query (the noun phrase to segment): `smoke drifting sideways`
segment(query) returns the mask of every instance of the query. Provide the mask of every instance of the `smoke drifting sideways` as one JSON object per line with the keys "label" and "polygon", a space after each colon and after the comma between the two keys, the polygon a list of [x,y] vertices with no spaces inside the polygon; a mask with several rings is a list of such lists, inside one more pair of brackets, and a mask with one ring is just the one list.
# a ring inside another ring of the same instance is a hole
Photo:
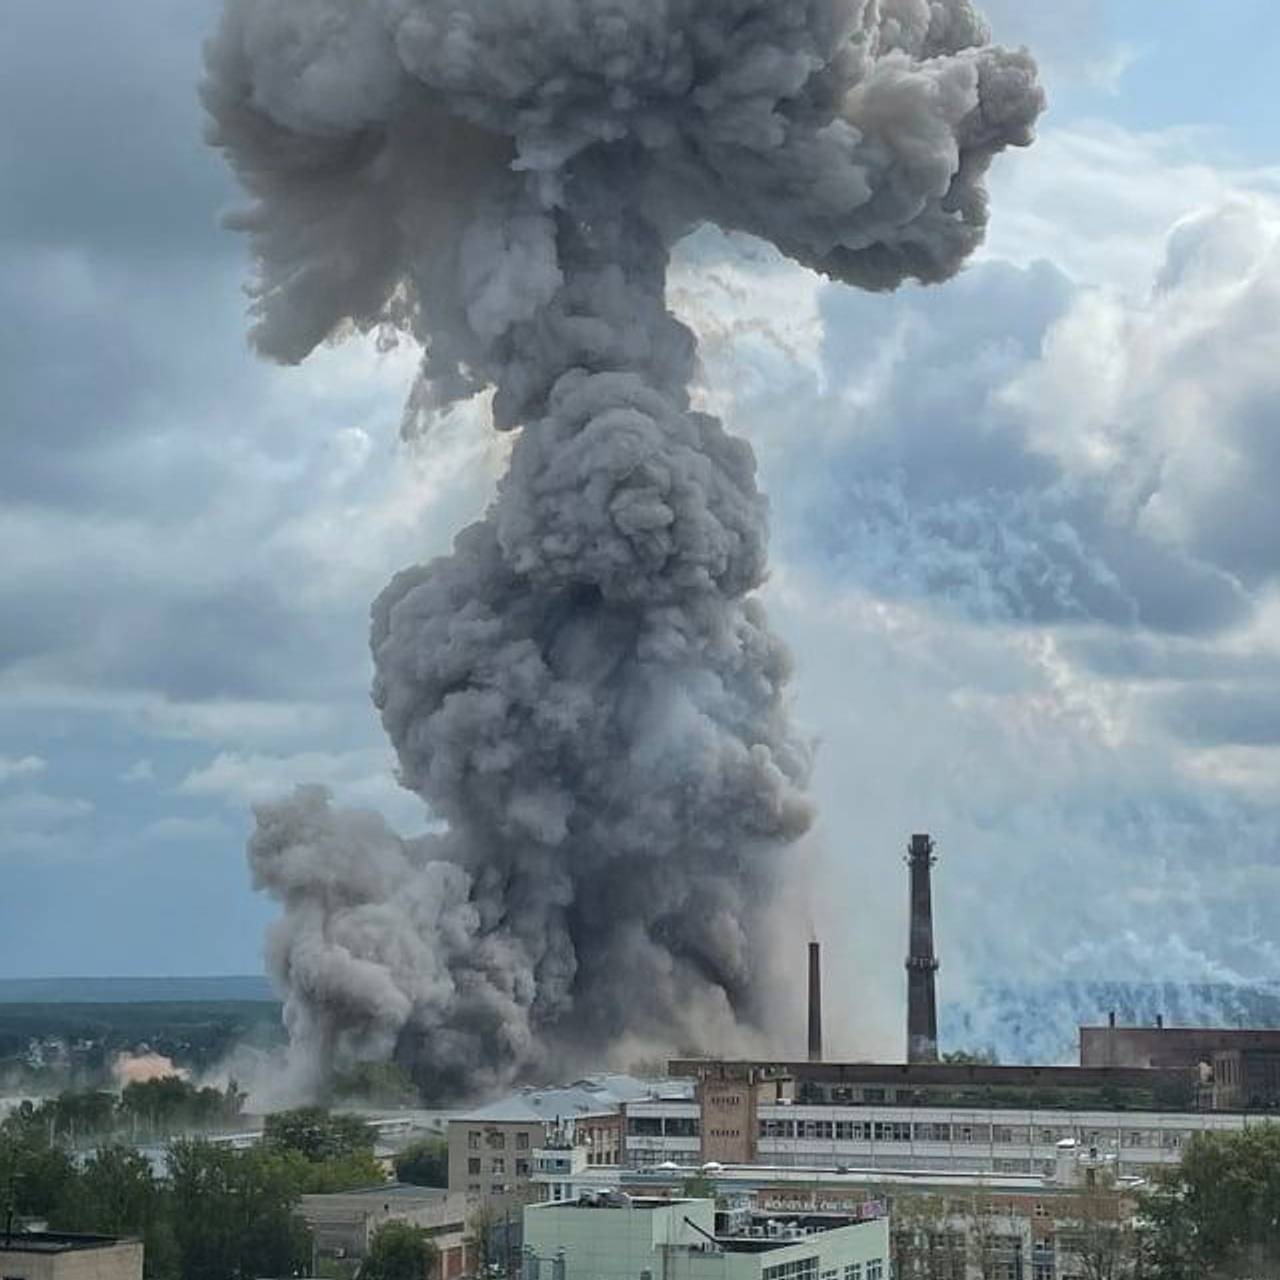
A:
{"label": "smoke drifting sideways", "polygon": [[232,0],[206,51],[210,132],[254,201],[230,222],[252,238],[254,344],[264,356],[290,363],[349,331],[411,333],[425,353],[406,411],[406,432],[424,432],[441,408],[491,390],[495,427],[519,433],[488,515],[458,536],[452,555],[399,574],[373,606],[374,699],[399,757],[401,781],[424,799],[444,832],[405,841],[369,812],[338,812],[317,788],[261,808],[249,855],[257,884],[284,904],[268,946],[303,1087],[321,1090],[330,1073],[359,1060],[396,1056],[432,1099],[482,1091],[626,1044],[723,1046],[768,1022],[769,920],[793,843],[809,828],[808,748],[786,723],[787,655],[753,594],[766,578],[767,513],[750,448],[690,405],[696,341],[665,305],[670,249],[702,223],[757,236],[830,278],[873,291],[949,278],[981,241],[988,214],[984,175],[1000,149],[1028,144],[1044,101],[1030,55],[998,48],[965,0]]}

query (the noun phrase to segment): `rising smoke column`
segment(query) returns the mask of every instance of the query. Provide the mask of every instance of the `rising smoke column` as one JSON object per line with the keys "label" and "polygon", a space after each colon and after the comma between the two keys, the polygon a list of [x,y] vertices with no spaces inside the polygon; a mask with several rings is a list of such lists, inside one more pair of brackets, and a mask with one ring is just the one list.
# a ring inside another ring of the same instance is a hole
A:
{"label": "rising smoke column", "polygon": [[427,801],[448,832],[404,842],[372,814],[336,812],[314,788],[262,809],[250,853],[256,881],[285,905],[269,946],[297,1059],[318,1083],[334,1065],[395,1052],[435,1097],[487,1085],[624,1040],[717,1044],[739,1027],[763,1025],[764,920],[792,843],[810,824],[806,751],[785,723],[786,654],[752,595],[766,576],[767,513],[749,447],[689,405],[696,342],[665,305],[670,248],[704,222],[755,235],[829,277],[871,290],[947,279],[981,240],[986,222],[985,170],[998,150],[1027,143],[1043,101],[1029,55],[995,48],[967,0],[231,0],[207,52],[206,103],[213,135],[255,202],[233,222],[253,239],[255,344],[264,355],[291,363],[347,329],[410,331],[425,352],[405,421],[416,430],[441,406],[492,389],[495,426],[517,432],[509,470],[485,519],[461,533],[451,556],[399,574],[373,606],[374,698],[399,756],[402,781]]}

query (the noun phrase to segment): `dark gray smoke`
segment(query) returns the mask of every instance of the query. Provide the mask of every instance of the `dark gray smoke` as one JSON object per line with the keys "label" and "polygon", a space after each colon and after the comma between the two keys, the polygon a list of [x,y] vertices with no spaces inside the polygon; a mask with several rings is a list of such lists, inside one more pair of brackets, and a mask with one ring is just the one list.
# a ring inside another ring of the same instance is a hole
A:
{"label": "dark gray smoke", "polygon": [[708,1044],[763,1021],[764,922],[791,844],[808,828],[807,752],[785,723],[786,654],[751,594],[765,579],[767,516],[750,448],[690,406],[695,339],[665,306],[670,247],[703,222],[754,234],[830,277],[872,290],[947,279],[981,240],[987,216],[984,174],[999,149],[1028,143],[1043,101],[1030,56],[993,47],[969,0],[232,0],[206,54],[212,135],[256,202],[235,220],[255,247],[254,342],[266,356],[294,362],[342,331],[393,326],[412,333],[426,352],[405,420],[416,431],[443,405],[493,388],[495,425],[520,434],[487,518],[460,534],[452,556],[398,575],[373,607],[374,698],[399,755],[403,782],[428,802],[448,833],[405,843],[369,814],[339,813],[314,789],[262,810],[250,853],[257,882],[285,904],[270,945],[297,1058],[319,1080],[332,1065],[394,1052],[439,1097],[625,1041]]}

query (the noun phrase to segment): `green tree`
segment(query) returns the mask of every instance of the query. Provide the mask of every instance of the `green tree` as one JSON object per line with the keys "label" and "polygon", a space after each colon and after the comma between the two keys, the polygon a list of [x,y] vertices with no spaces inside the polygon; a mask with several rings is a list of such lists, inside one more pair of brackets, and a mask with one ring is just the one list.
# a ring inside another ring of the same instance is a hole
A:
{"label": "green tree", "polygon": [[73,1203],[52,1218],[51,1225],[63,1230],[142,1237],[144,1244],[145,1274],[149,1277],[169,1276],[176,1270],[176,1249],[170,1220],[167,1189],[157,1177],[148,1159],[137,1151],[122,1145],[101,1148],[86,1161],[76,1180]]}
{"label": "green tree", "polygon": [[370,1149],[334,1159],[319,1161],[309,1161],[293,1152],[285,1153],[301,1194],[334,1193],[384,1185],[387,1180],[383,1167]]}
{"label": "green tree", "polygon": [[436,1270],[438,1251],[425,1230],[403,1222],[387,1222],[377,1229],[372,1238],[368,1255],[359,1273],[360,1280],[430,1280]]}
{"label": "green tree", "polygon": [[1141,1244],[1135,1225],[1133,1196],[1117,1186],[1114,1177],[1104,1172],[1095,1183],[1074,1192],[1069,1212],[1064,1215],[1066,1228],[1060,1238],[1060,1251],[1063,1257],[1073,1259],[1075,1272],[1084,1280],[1128,1280],[1139,1273],[1141,1258]]}
{"label": "green tree", "polygon": [[264,1144],[279,1151],[293,1151],[314,1163],[342,1159],[373,1150],[373,1133],[358,1116],[330,1113],[327,1108],[312,1106],[276,1113],[266,1117],[263,1133]]}
{"label": "green tree", "polygon": [[1142,1206],[1152,1276],[1159,1280],[1234,1280],[1238,1277],[1265,1277],[1280,1275],[1280,1124],[1263,1124],[1239,1132],[1195,1134],[1184,1150],[1179,1167],[1164,1173]]}
{"label": "green tree", "polygon": [[148,1081],[131,1083],[123,1090],[119,1106],[121,1121],[132,1131],[165,1136],[186,1131],[224,1129],[242,1122],[245,1097],[233,1081],[223,1090],[196,1087],[177,1075]]}
{"label": "green tree", "polygon": [[268,1148],[236,1150],[202,1141],[178,1141],[171,1146],[169,1156],[173,1232],[182,1280],[250,1280],[254,1277],[299,1275],[310,1266],[311,1236],[297,1213],[299,1195],[296,1172],[287,1156]]}
{"label": "green tree", "polygon": [[999,1058],[993,1050],[970,1051],[965,1049],[942,1053],[942,1063],[950,1065],[999,1065]]}
{"label": "green tree", "polygon": [[436,1138],[415,1143],[396,1156],[394,1163],[397,1178],[402,1182],[420,1186],[443,1188],[448,1186],[448,1140]]}
{"label": "green tree", "polygon": [[48,1218],[57,1217],[75,1198],[77,1171],[69,1156],[59,1148],[50,1145],[47,1134],[39,1124],[31,1125],[29,1116],[10,1117],[0,1128],[0,1219],[12,1211],[15,1215]]}

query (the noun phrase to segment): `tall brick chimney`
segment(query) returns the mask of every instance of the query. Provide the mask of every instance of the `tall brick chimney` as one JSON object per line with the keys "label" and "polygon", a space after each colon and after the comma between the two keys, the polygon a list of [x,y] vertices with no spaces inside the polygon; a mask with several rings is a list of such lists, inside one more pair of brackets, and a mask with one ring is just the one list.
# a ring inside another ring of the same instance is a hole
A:
{"label": "tall brick chimney", "polygon": [[908,976],[907,1063],[928,1063],[938,1061],[938,1047],[935,978],[939,965],[934,953],[931,889],[931,870],[936,861],[933,842],[928,834],[914,834],[908,847],[907,861],[910,869],[910,901],[909,954],[906,963]]}
{"label": "tall brick chimney", "polygon": [[821,972],[820,944],[817,940],[809,942],[808,999],[808,1061],[813,1062],[821,1062],[823,1058]]}

